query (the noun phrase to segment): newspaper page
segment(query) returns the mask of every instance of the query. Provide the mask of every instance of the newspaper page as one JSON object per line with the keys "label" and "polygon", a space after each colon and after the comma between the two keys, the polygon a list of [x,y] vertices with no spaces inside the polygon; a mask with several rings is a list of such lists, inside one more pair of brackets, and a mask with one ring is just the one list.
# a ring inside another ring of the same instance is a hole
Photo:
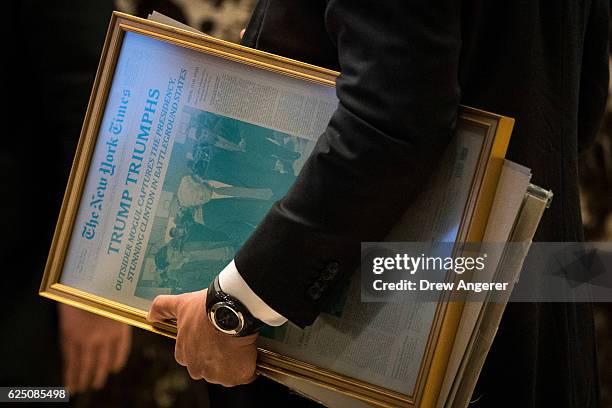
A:
{"label": "newspaper page", "polygon": [[[531,178],[531,170],[511,161],[505,159],[494,198],[485,233],[482,241],[493,245],[486,245],[488,260],[486,267],[481,271],[475,271],[472,280],[476,282],[493,282],[503,255],[504,246],[499,244],[509,241],[512,233],[512,229],[519,213]],[[446,398],[449,394],[458,374],[463,360],[467,358],[466,351],[470,349],[469,345],[474,333],[474,329],[478,324],[478,320],[485,303],[479,299],[470,299],[474,294],[468,294],[463,309],[461,319],[450,358],[447,366],[446,373],[437,406],[442,408],[446,403]]]}
{"label": "newspaper page", "polygon": [[247,66],[177,46],[129,31],[125,36],[115,72],[62,275],[62,283],[138,308],[146,309],[157,294],[174,294],[206,288],[216,274],[227,264],[273,203],[287,191],[337,106],[335,89]]}
{"label": "newspaper page", "polygon": [[[250,235],[272,204],[286,193],[327,124],[338,103],[334,88],[255,68],[129,32],[124,38],[61,277],[61,283],[146,311],[156,294],[176,294],[205,288]],[[263,332],[260,346],[362,380],[410,394],[414,388],[432,326],[436,306],[434,302],[394,303],[361,303],[358,277],[349,284],[333,310],[321,316],[313,326],[303,331],[290,324]],[[483,141],[481,134],[468,129],[460,131],[443,157],[440,171],[389,238],[400,241],[432,241],[451,242],[455,240]]]}

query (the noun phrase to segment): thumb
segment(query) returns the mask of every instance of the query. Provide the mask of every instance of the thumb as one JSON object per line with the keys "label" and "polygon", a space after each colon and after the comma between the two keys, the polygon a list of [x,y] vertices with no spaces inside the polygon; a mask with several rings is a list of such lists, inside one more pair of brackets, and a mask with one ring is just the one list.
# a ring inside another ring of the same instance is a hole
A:
{"label": "thumb", "polygon": [[172,295],[158,295],[154,300],[150,308],[147,318],[148,321],[152,322],[161,323],[167,320],[176,318],[176,312],[178,300],[178,296]]}

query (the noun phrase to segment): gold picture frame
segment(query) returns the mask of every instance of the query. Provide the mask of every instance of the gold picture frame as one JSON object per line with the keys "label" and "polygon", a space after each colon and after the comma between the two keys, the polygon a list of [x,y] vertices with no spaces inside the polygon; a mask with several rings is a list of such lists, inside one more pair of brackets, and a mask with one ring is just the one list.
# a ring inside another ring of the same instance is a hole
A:
{"label": "gold picture frame", "polygon": [[[39,295],[172,338],[177,330],[170,324],[151,324],[146,319],[147,311],[125,305],[61,283],[61,275],[94,150],[123,39],[126,33],[131,32],[249,66],[329,87],[334,87],[337,72],[281,57],[171,26],[115,12],[112,17],[97,73],[62,205],[40,289]],[[431,332],[414,395],[407,395],[345,376],[268,350],[260,349],[258,369],[261,374],[287,375],[307,380],[378,406],[433,406],[442,382],[445,367],[461,312],[461,303],[440,302],[437,310],[435,326]],[[482,238],[513,124],[510,118],[464,107],[461,111],[459,120],[462,126],[471,126],[480,130],[488,141],[483,146],[475,177],[478,181],[469,198],[470,203],[463,217],[461,236],[464,242],[479,242]]]}

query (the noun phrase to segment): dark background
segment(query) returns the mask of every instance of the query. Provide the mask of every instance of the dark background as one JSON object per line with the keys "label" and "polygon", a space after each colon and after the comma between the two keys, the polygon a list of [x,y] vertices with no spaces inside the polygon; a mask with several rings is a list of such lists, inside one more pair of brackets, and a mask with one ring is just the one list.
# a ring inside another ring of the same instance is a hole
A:
{"label": "dark background", "polygon": [[[56,304],[37,296],[39,284],[94,77],[108,22],[113,8],[146,17],[154,9],[220,38],[237,41],[240,29],[246,24],[255,0],[185,0],[173,2],[160,0],[138,1],[30,1],[6,1],[3,29],[3,106],[0,158],[0,209],[2,284],[0,327],[0,385],[61,385],[61,357],[58,349]],[[185,369],[174,362],[172,341],[134,328],[132,351],[126,369],[112,377],[102,391],[88,393],[75,397],[71,403],[78,407],[128,407],[208,406],[206,383],[191,381]],[[584,220],[587,239],[599,241],[609,240],[612,234],[612,113],[608,112],[597,142],[582,158],[581,169]],[[596,318],[602,388],[602,406],[612,408],[612,304],[599,304],[596,310]]]}

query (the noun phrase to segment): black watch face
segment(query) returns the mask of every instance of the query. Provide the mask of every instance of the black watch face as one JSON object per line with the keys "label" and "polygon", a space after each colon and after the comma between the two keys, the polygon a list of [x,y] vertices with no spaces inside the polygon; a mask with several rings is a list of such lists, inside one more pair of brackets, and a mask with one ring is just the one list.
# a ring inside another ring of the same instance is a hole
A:
{"label": "black watch face", "polygon": [[219,306],[215,311],[215,320],[218,326],[223,330],[236,330],[240,325],[240,321],[235,311],[227,306]]}

